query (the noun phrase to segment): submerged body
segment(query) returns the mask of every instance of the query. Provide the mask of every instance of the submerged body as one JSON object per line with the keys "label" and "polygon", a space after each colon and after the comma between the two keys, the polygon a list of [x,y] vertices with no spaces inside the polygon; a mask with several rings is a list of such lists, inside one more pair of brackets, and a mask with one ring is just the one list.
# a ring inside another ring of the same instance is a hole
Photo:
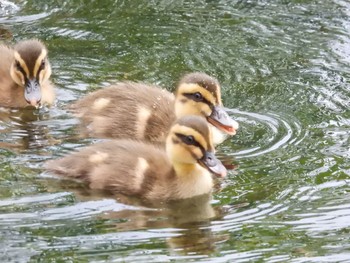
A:
{"label": "submerged body", "polygon": [[203,118],[192,116],[188,116],[179,119],[172,127],[166,142],[166,151],[154,145],[138,141],[128,140],[114,140],[95,144],[60,159],[51,161],[46,164],[46,168],[52,173],[63,176],[82,180],[88,183],[91,189],[99,189],[127,195],[140,197],[149,200],[173,200],[187,198],[208,193],[212,190],[213,184],[211,174],[215,174],[222,177],[226,176],[226,170],[221,163],[214,155],[214,148],[212,144],[211,137],[207,124]]}
{"label": "submerged body", "polygon": [[21,41],[12,48],[8,46],[0,44],[0,106],[13,108],[38,107],[43,104],[48,105],[53,104],[55,97],[54,88],[49,79],[51,74],[51,68],[47,58],[47,50],[43,43],[34,39],[30,40]]}
{"label": "submerged body", "polygon": [[137,139],[155,142],[164,142],[167,134],[172,124],[176,118],[188,115],[197,115],[207,119],[213,132],[215,144],[221,143],[227,135],[234,135],[238,127],[238,123],[231,119],[228,115],[222,108],[220,88],[219,84],[217,80],[203,73],[192,73],[185,76],[179,83],[175,96],[171,93],[159,87],[140,83],[130,82],[121,82],[102,89],[92,93],[74,103],[71,108],[80,119],[83,127],[87,127],[90,135],[95,137],[106,138],[128,138]]}

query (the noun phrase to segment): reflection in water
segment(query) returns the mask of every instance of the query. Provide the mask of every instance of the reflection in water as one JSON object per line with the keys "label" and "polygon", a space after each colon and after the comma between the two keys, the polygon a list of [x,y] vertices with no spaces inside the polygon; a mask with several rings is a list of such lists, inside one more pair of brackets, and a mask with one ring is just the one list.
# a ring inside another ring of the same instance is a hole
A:
{"label": "reflection in water", "polygon": [[[217,252],[216,243],[227,240],[227,234],[213,233],[210,227],[212,220],[222,220],[226,210],[219,206],[216,207],[211,204],[212,198],[211,194],[203,195],[188,199],[173,201],[166,203],[151,203],[143,201],[139,199],[122,195],[112,195],[119,202],[111,206],[106,203],[106,197],[111,197],[102,191],[92,190],[80,182],[64,180],[58,180],[59,187],[68,191],[73,191],[75,197],[79,201],[71,211],[73,217],[85,217],[83,213],[76,214],[77,206],[85,204],[87,205],[86,213],[94,212],[96,220],[104,220],[107,232],[126,232],[152,229],[152,232],[162,231],[166,237],[166,243],[173,253],[179,255],[208,255]],[[54,192],[59,188],[52,188],[52,180],[47,180],[47,187],[51,188]],[[55,213],[50,213],[51,218],[57,212],[57,216],[61,217],[63,211],[58,211]],[[71,216],[64,213],[66,218]]]}
{"label": "reflection in water", "polygon": [[5,28],[0,26],[0,41],[5,40],[11,40],[13,37],[12,33],[10,32],[11,31]]}
{"label": "reflection in water", "polygon": [[143,229],[154,229],[151,231],[157,231],[157,229],[173,229],[173,235],[166,239],[167,244],[175,254],[182,255],[210,255],[216,251],[215,243],[221,241],[225,241],[228,237],[224,235],[214,234],[209,227],[211,220],[221,218],[223,213],[220,208],[215,209],[210,203],[211,198],[210,194],[174,202],[161,206],[156,209],[124,210],[116,212],[107,212],[102,217],[109,220],[109,225],[116,220],[115,230],[120,231],[133,231]]}
{"label": "reflection in water", "polygon": [[19,150],[38,149],[46,146],[55,144],[56,140],[50,136],[49,128],[45,125],[40,124],[40,121],[49,118],[48,110],[46,109],[35,110],[29,109],[23,109],[19,110],[11,109],[7,109],[1,108],[0,115],[0,147],[5,148],[11,150]]}

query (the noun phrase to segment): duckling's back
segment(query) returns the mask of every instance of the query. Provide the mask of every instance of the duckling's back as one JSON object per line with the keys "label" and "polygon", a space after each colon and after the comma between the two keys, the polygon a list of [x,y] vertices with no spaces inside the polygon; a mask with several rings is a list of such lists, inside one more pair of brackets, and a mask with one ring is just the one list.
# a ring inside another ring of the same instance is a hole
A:
{"label": "duckling's back", "polygon": [[121,193],[127,195],[136,196],[153,199],[166,199],[170,196],[173,196],[171,183],[174,179],[174,174],[170,163],[164,152],[156,146],[146,144],[141,142],[129,140],[115,140],[98,143],[67,156],[60,159],[47,162],[45,166],[47,170],[61,176],[78,179],[87,182],[92,189],[100,189],[109,191],[112,193]]}
{"label": "duckling's back", "polygon": [[0,70],[0,74],[4,74],[9,75],[10,73],[10,68],[13,58],[13,50],[7,46],[2,44],[0,44],[0,66],[1,64]]}
{"label": "duckling's back", "polygon": [[103,138],[128,138],[144,140],[156,142],[164,142],[169,129],[172,123],[175,119],[174,106],[174,97],[171,93],[156,86],[152,86],[140,83],[130,82],[121,82],[92,93],[81,99],[71,106],[72,111],[81,119],[83,131],[92,136]]}

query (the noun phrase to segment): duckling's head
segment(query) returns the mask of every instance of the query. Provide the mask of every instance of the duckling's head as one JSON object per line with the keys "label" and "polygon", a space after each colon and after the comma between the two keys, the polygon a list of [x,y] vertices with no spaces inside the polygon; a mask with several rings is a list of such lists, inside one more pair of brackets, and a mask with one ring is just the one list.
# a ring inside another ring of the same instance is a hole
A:
{"label": "duckling's head", "polygon": [[188,115],[178,119],[171,128],[167,138],[166,147],[167,154],[176,169],[177,166],[182,166],[199,164],[209,171],[213,174],[223,177],[226,176],[226,170],[222,163],[215,156],[215,151],[212,140],[211,132],[205,119],[201,117],[193,115]]}
{"label": "duckling's head", "polygon": [[192,114],[205,117],[207,121],[225,133],[232,135],[236,134],[236,130],[238,129],[238,123],[232,119],[222,107],[221,90],[218,80],[203,73],[191,73],[186,75],[180,80],[176,93],[176,99],[175,106],[176,116],[179,117]]}
{"label": "duckling's head", "polygon": [[14,61],[11,67],[10,71],[12,79],[20,86],[24,88],[24,96],[26,101],[31,105],[35,107],[39,107],[42,95],[41,88],[43,83],[48,80],[51,74],[51,67],[48,60],[47,55],[48,52],[44,44],[40,41],[35,39],[28,40],[22,41],[15,45],[14,50]]}

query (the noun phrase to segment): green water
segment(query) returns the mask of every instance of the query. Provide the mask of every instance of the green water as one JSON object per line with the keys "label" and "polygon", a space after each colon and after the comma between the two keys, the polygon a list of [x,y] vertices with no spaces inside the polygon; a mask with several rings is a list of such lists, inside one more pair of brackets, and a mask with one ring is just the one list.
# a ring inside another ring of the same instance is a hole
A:
{"label": "green water", "polygon": [[[350,262],[350,161],[350,98],[348,80],[350,76],[350,2],[343,0],[203,1],[138,0],[130,1],[96,1],[14,0],[15,6],[0,4],[0,26],[10,31],[14,41],[35,37],[42,39],[48,46],[54,81],[57,87],[57,103],[55,107],[32,114],[14,111],[0,111],[0,142],[1,146],[0,185],[0,262]],[[78,139],[74,128],[77,122],[66,110],[67,105],[90,92],[118,80],[135,80],[158,84],[172,91],[182,74],[193,71],[203,71],[217,77],[221,82],[224,103],[230,113],[241,125],[238,133],[219,147],[219,156],[237,166],[223,181],[219,182],[212,199],[198,200],[176,204],[166,209],[148,209],[134,205],[132,200],[115,199],[100,193],[93,193],[80,184],[48,177],[41,168],[45,161],[66,154],[79,147],[93,143],[94,139]]]}

